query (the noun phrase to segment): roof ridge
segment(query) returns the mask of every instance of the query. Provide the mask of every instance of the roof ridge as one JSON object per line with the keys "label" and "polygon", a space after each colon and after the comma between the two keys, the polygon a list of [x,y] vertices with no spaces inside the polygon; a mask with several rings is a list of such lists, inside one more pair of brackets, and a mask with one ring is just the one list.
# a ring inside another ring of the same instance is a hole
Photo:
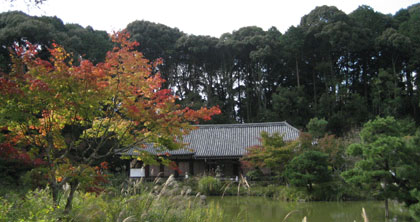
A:
{"label": "roof ridge", "polygon": [[194,125],[200,128],[236,128],[253,127],[272,126],[277,126],[281,125],[286,126],[292,126],[285,121],[280,121],[282,122],[271,122],[253,123],[243,123],[225,124],[212,124]]}

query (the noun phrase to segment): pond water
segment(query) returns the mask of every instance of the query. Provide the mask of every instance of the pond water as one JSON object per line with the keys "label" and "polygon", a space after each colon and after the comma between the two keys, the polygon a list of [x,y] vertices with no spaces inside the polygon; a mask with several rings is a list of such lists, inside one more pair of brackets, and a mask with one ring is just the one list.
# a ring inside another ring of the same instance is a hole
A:
{"label": "pond water", "polygon": [[[262,197],[246,197],[226,196],[224,197],[208,197],[208,202],[216,202],[226,213],[225,221],[244,221],[255,222],[259,221],[264,222],[272,222],[270,221],[282,222],[286,215],[291,213],[286,222],[301,222],[304,217],[307,216],[307,222],[364,222],[361,213],[364,207],[370,222],[374,222],[385,221],[384,212],[384,203],[376,201],[362,201],[340,202],[305,202],[303,203],[278,201]],[[406,222],[410,221],[407,210],[400,204],[390,203],[390,221]]]}

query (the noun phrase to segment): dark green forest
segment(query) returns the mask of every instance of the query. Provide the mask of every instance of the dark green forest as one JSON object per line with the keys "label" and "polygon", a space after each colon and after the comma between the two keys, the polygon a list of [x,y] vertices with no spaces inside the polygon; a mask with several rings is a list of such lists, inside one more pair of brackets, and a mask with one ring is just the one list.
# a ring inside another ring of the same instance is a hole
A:
{"label": "dark green forest", "polygon": [[[325,6],[317,7],[302,18],[299,25],[290,27],[284,34],[274,27],[267,30],[254,26],[241,28],[230,33],[226,33],[219,37],[189,35],[178,29],[146,21],[134,21],[126,27],[132,38],[140,43],[139,49],[150,61],[161,57],[164,62],[158,69],[166,80],[165,87],[170,87],[179,98],[179,102],[182,106],[197,107],[218,105],[223,112],[209,123],[287,121],[302,130],[312,117],[325,118],[328,122],[327,130],[337,135],[342,135],[350,129],[361,127],[363,123],[378,116],[394,116],[400,119],[408,119],[420,122],[419,108],[420,64],[420,3],[406,9],[402,9],[394,15],[380,13],[368,6],[361,6],[348,15],[335,7]],[[30,16],[20,12],[0,13],[0,71],[7,73],[10,68],[10,61],[8,48],[14,44],[20,45],[27,41],[39,44],[47,59],[48,49],[54,41],[74,54],[75,61],[85,58],[95,63],[103,61],[106,53],[113,46],[107,33],[75,24],[64,24],[58,17],[40,17]]]}

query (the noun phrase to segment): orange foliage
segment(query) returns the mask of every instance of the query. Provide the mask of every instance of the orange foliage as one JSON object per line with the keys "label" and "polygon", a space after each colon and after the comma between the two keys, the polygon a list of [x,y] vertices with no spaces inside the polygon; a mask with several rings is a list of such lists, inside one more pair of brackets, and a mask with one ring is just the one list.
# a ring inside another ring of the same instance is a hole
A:
{"label": "orange foliage", "polygon": [[[72,153],[83,153],[85,149],[93,149],[87,153],[95,153],[95,144],[86,145],[96,136],[117,141],[124,146],[136,143],[149,142],[167,145],[169,140],[177,144],[176,139],[194,129],[191,123],[196,123],[200,120],[209,120],[212,116],[220,113],[220,109],[216,107],[208,108],[204,107],[199,110],[181,109],[175,102],[177,98],[169,89],[163,89],[162,85],[165,81],[156,70],[156,66],[162,63],[162,59],[151,62],[144,58],[143,53],[133,50],[139,43],[129,41],[129,34],[125,32],[116,32],[111,37],[117,46],[107,53],[105,62],[95,65],[87,60],[81,60],[78,66],[74,66],[70,55],[60,46],[54,43],[50,50],[51,57],[48,62],[37,57],[39,47],[28,42],[23,46],[14,44],[13,49],[14,53],[12,60],[14,64],[11,73],[0,77],[0,103],[5,104],[10,104],[3,113],[8,116],[0,118],[7,119],[9,130],[36,149],[32,152],[37,158],[49,160],[48,165],[52,166],[50,182],[55,183],[58,176],[62,176],[65,182],[64,175],[56,175],[56,167],[65,162],[74,167],[86,163],[86,158],[71,158],[65,154]],[[66,126],[84,126],[83,137],[76,138],[64,135],[63,131]],[[104,169],[108,166],[104,164],[100,166]]]}

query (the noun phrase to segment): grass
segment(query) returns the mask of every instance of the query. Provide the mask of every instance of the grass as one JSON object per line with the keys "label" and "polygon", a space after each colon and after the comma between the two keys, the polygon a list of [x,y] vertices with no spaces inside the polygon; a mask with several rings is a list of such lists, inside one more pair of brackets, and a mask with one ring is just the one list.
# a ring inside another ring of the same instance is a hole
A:
{"label": "grass", "polygon": [[104,193],[97,195],[93,193],[76,192],[73,204],[73,209],[68,215],[64,214],[65,198],[68,193],[66,190],[62,192],[60,202],[57,208],[53,207],[49,188],[30,191],[23,196],[16,194],[12,194],[0,197],[0,221],[81,221],[99,221],[116,221],[120,222],[139,221],[158,221],[167,222],[184,221],[191,222],[195,221],[214,222],[222,221],[224,214],[222,209],[217,205],[213,204],[205,205],[200,202],[200,198],[192,196],[171,177],[164,181],[156,181],[152,184],[148,184],[137,181],[128,181],[122,185],[119,189],[114,188],[108,189]]}

